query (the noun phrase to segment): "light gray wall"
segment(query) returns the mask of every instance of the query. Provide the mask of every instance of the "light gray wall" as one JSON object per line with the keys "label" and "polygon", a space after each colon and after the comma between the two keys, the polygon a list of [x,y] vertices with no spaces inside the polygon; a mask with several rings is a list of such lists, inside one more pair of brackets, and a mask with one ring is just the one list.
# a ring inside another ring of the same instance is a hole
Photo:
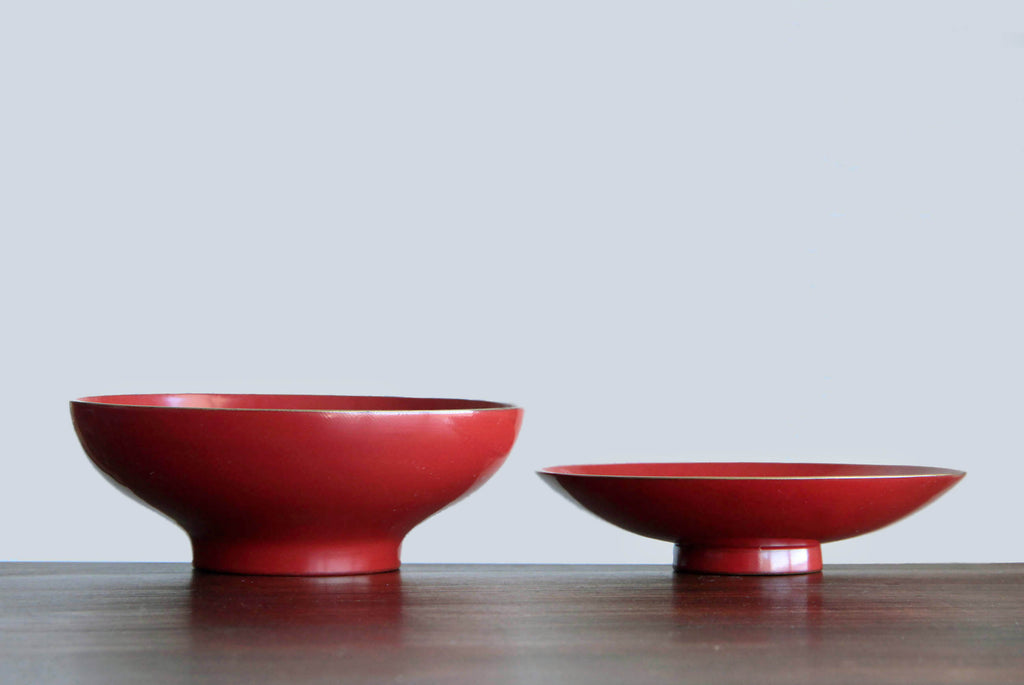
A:
{"label": "light gray wall", "polygon": [[548,0],[504,2],[56,2],[0,4],[0,220],[3,237],[3,476],[0,480],[0,557],[7,559],[187,559],[187,539],[172,525],[120,495],[91,470],[71,431],[66,401],[85,394],[175,391],[295,392],[452,396],[514,401],[528,409],[521,440],[504,470],[476,495],[414,530],[405,547],[406,561],[669,562],[669,545],[629,536],[571,507],[532,475],[537,466],[594,461],[776,459],[906,463],[964,468],[969,478],[934,506],[891,529],[825,549],[827,562],[1023,560],[1024,540],[1019,531],[1024,377],[1021,314],[1024,200],[1024,4],[1017,2],[620,2]]}

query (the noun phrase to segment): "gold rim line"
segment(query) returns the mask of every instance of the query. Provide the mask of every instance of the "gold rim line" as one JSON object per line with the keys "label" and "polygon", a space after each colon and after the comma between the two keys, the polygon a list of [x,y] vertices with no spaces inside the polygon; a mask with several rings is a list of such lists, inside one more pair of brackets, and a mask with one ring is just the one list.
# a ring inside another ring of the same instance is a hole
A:
{"label": "gold rim line", "polygon": [[[666,476],[644,475],[600,474],[569,473],[559,472],[542,469],[536,471],[537,475],[554,477],[561,476],[589,478],[646,480],[783,480],[787,481],[804,480],[868,480],[908,478],[965,477],[967,472],[953,469],[946,469],[939,467],[917,467],[921,468],[934,468],[939,472],[912,474],[878,474],[827,476],[728,476],[694,475]],[[881,465],[862,465],[866,466],[883,466]]]}
{"label": "gold rim line", "polygon": [[[300,397],[323,398],[354,397],[361,398],[372,397],[386,399],[412,400],[478,402],[500,406],[490,406],[441,409],[301,409],[275,408],[178,406],[133,404],[95,401],[91,398],[114,397],[118,396],[89,396],[72,400],[68,403],[72,405],[102,406],[143,409],[166,410],[232,411],[237,412],[286,412],[320,414],[464,414],[485,411],[504,411],[515,410],[522,411],[522,407],[517,405],[480,400],[464,400],[460,398],[434,398],[389,396],[301,395],[270,394],[258,395],[239,393],[159,393],[151,396],[216,396],[239,397],[253,396],[276,397]],[[143,392],[138,396],[146,396]]]}

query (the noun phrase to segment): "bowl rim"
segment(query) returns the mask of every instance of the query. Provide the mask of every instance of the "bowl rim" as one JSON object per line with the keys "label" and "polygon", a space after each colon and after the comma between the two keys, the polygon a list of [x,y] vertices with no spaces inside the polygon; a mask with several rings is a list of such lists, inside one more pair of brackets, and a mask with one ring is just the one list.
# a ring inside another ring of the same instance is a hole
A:
{"label": "bowl rim", "polygon": [[[546,467],[535,471],[539,476],[566,476],[576,478],[650,480],[691,480],[746,481],[774,480],[785,481],[849,480],[875,480],[901,478],[962,478],[967,475],[965,471],[940,467],[894,464],[861,464],[845,462],[799,462],[757,461],[687,462],[676,461],[672,462],[623,462],[563,465]],[[573,472],[574,469],[602,467],[627,467],[676,466],[680,465],[707,466],[832,466],[897,470],[904,469],[917,471],[904,473],[871,473],[827,476],[823,475],[758,476],[754,475],[727,476],[721,475],[656,475],[589,473]]]}
{"label": "bowl rim", "polygon": [[[254,412],[321,414],[372,414],[376,415],[419,414],[438,414],[442,415],[465,414],[487,411],[522,411],[521,407],[515,404],[483,400],[456,398],[419,397],[390,395],[352,395],[289,393],[211,393],[182,392],[178,393],[134,393],[84,396],[70,401],[70,405],[116,407],[148,410]],[[442,408],[400,409],[351,409],[247,407],[181,406],[161,404],[142,404],[125,400],[129,398],[160,398],[165,397],[211,397],[240,398],[244,397],[326,399],[351,398],[389,400],[405,400],[431,402],[453,402],[479,405]]]}

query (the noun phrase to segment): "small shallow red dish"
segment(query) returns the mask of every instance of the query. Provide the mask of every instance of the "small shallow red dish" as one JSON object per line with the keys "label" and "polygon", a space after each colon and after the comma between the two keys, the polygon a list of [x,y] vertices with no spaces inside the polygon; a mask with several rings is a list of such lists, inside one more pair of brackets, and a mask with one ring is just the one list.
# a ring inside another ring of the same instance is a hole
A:
{"label": "small shallow red dish", "polygon": [[161,394],[86,397],[70,403],[76,434],[90,459],[102,473],[135,497],[176,521],[190,535],[195,568],[248,574],[335,575],[378,572],[398,569],[400,544],[407,533],[424,519],[475,489],[497,471],[512,447],[523,416],[520,407],[485,401],[385,397],[283,395]]}
{"label": "small shallow red dish", "polygon": [[963,471],[927,467],[792,463],[640,463],[549,467],[538,472],[557,492],[612,524],[644,536],[675,543],[675,570],[685,572],[762,575],[808,573],[822,570],[820,543],[844,539],[874,531],[909,515],[940,496],[964,477]]}

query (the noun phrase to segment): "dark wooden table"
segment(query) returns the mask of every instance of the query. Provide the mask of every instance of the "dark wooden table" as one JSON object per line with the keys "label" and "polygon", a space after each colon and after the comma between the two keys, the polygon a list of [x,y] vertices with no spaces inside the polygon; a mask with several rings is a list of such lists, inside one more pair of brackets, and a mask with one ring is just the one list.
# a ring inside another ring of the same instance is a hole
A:
{"label": "dark wooden table", "polygon": [[337,578],[272,578],[194,573],[183,564],[102,564],[0,563],[0,681],[4,683],[59,683],[310,682],[502,684],[509,683],[633,684],[638,683],[1024,683],[1024,564],[994,565],[829,566],[823,574],[781,577],[674,576],[669,566],[586,566],[408,565],[399,573]]}

